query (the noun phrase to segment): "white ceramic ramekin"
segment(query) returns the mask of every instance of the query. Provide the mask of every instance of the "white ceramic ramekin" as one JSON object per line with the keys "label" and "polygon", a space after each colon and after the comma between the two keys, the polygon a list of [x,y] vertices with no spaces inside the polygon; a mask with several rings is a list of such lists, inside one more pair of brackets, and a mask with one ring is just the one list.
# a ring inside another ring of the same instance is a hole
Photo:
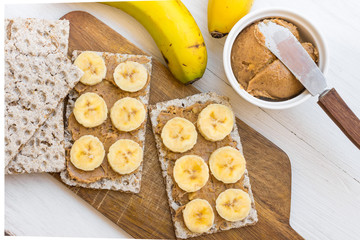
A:
{"label": "white ceramic ramekin", "polygon": [[311,42],[318,49],[319,57],[318,66],[324,74],[327,72],[327,68],[328,56],[325,43],[321,34],[310,22],[300,15],[289,10],[281,9],[265,9],[263,10],[258,10],[250,13],[236,23],[230,32],[226,40],[223,52],[223,61],[226,75],[232,87],[238,94],[249,102],[260,107],[270,109],[285,109],[293,107],[305,101],[311,97],[311,94],[306,90],[297,96],[291,99],[282,101],[270,101],[262,100],[252,96],[243,89],[238,82],[235,77],[231,67],[231,52],[233,44],[236,38],[241,31],[253,23],[262,19],[278,17],[279,18],[284,19],[292,23],[298,27],[300,35],[304,41]]}

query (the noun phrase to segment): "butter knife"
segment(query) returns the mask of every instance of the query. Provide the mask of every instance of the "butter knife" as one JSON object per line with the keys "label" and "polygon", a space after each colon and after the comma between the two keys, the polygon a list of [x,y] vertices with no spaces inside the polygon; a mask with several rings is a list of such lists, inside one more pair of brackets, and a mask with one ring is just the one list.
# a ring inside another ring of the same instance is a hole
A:
{"label": "butter knife", "polygon": [[318,103],[321,107],[334,122],[353,143],[356,147],[360,149],[360,121],[343,100],[334,88],[328,89],[325,77],[306,51],[292,33],[286,28],[271,21],[258,23],[258,27],[265,39],[265,46],[283,63],[313,96],[319,95]]}

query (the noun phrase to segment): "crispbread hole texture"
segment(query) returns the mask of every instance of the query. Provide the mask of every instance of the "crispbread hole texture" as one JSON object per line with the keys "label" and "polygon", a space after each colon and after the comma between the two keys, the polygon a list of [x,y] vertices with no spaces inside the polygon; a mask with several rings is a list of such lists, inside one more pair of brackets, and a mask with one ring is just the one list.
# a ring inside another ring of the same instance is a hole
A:
{"label": "crispbread hole texture", "polygon": [[50,20],[30,18],[15,18],[13,19],[6,19],[5,24],[5,47],[6,51],[12,52],[12,51],[23,54],[38,55],[46,55],[52,53],[61,53],[67,56],[68,46],[69,30],[70,28],[68,20]]}
{"label": "crispbread hole texture", "polygon": [[15,173],[27,173],[50,172],[59,172],[65,169],[65,158],[64,135],[60,133],[64,133],[63,116],[63,103],[61,102],[56,110],[35,133],[31,139],[26,143],[22,149],[9,164],[6,173],[10,174]]}
{"label": "crispbread hole texture", "polygon": [[6,166],[22,148],[27,141],[33,136],[36,130],[40,127],[56,108],[68,92],[79,80],[83,72],[75,66],[61,53],[51,54],[44,56],[37,56],[18,54],[13,52],[5,54],[5,101],[6,105],[5,118],[5,144],[6,150],[5,154],[6,160]]}

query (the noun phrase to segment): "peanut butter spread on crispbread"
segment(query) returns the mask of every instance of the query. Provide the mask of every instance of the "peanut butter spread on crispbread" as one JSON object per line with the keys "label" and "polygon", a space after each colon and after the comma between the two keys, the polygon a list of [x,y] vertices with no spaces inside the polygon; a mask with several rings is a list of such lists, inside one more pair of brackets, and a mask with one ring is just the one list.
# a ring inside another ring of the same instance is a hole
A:
{"label": "peanut butter spread on crispbread", "polygon": [[[219,181],[211,174],[209,179],[206,184],[199,191],[189,193],[181,189],[176,183],[173,176],[173,170],[176,160],[185,155],[197,155],[203,158],[208,165],[209,158],[212,152],[219,148],[226,146],[230,146],[236,148],[237,144],[235,140],[232,139],[230,135],[226,136],[223,140],[214,142],[206,140],[198,131],[198,137],[195,146],[189,151],[182,153],[176,153],[169,150],[162,144],[161,146],[162,150],[166,153],[164,157],[168,167],[167,170],[168,175],[172,177],[174,183],[172,187],[172,196],[175,202],[182,206],[176,210],[173,214],[176,221],[184,225],[184,222],[182,212],[186,204],[190,201],[197,198],[203,199],[208,201],[214,210],[215,218],[214,224],[217,229],[225,229],[229,222],[220,217],[215,208],[216,203],[215,202],[218,195],[225,190],[231,188],[241,189],[248,193],[248,190],[243,187],[244,175],[236,183],[230,184],[225,184]],[[166,110],[160,112],[157,119],[158,123],[155,130],[155,133],[160,136],[163,127],[169,120],[175,117],[181,117],[185,118],[191,122],[196,126],[196,122],[199,114],[207,105],[214,103],[209,101],[205,103],[196,103],[188,107],[169,106]],[[174,211],[172,207],[170,211]]]}
{"label": "peanut butter spread on crispbread", "polygon": [[[107,70],[105,79],[96,85],[90,86],[79,83],[75,86],[74,90],[80,95],[88,92],[92,92],[97,94],[105,100],[109,113],[115,102],[122,98],[127,97],[139,98],[148,94],[146,86],[150,83],[150,73],[146,85],[140,90],[136,92],[126,92],[120,89],[115,83],[113,76],[114,70],[118,64],[124,61],[115,55],[110,55],[103,52],[103,56]],[[120,131],[114,127],[109,116],[104,123],[99,126],[91,128],[87,128],[78,123],[75,118],[72,112],[68,119],[67,129],[71,135],[73,142],[85,135],[92,135],[98,138],[103,143],[105,151],[107,154],[111,145],[120,139],[129,139],[138,143],[142,148],[143,142],[139,140],[137,136],[140,130],[145,127],[146,122],[143,122],[139,128],[129,132]],[[114,171],[109,165],[106,154],[101,165],[92,171],[84,171],[77,168],[72,164],[69,158],[70,148],[66,149],[67,169],[70,177],[81,183],[91,183],[99,180],[103,178],[112,179],[120,179],[122,175]],[[127,58],[126,61],[134,61],[143,64],[150,62],[148,58],[141,56],[132,56],[134,57]],[[135,170],[132,174],[139,170]]]}

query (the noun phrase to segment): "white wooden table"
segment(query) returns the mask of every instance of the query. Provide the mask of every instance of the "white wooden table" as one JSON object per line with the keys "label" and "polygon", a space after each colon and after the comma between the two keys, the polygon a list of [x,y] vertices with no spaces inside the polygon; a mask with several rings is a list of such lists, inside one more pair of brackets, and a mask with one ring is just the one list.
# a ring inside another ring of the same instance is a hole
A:
{"label": "white wooden table", "polygon": [[[238,117],[272,141],[286,152],[291,160],[292,170],[292,202],[290,222],[292,227],[306,239],[360,239],[360,152],[342,133],[320,108],[314,98],[295,108],[281,111],[276,111],[261,109],[246,102],[233,91],[226,79],[222,64],[222,51],[225,39],[216,40],[210,37],[207,30],[207,0],[187,0],[183,1],[194,17],[204,36],[209,56],[207,70],[203,78],[193,85],[201,91],[214,91],[229,96]],[[37,236],[109,237],[130,237],[127,233],[108,220],[48,174],[34,174],[18,176],[5,176],[5,229],[16,235]],[[330,55],[329,71],[327,77],[330,86],[334,86],[355,113],[360,117],[360,1],[318,0],[256,0],[252,10],[271,7],[288,8],[305,16],[324,33]],[[96,3],[78,3],[80,4],[5,5],[5,17],[31,17],[56,19],[73,10],[83,10],[92,14],[120,33],[145,51],[162,61],[161,55],[154,42],[144,28],[132,18],[119,10]]]}

